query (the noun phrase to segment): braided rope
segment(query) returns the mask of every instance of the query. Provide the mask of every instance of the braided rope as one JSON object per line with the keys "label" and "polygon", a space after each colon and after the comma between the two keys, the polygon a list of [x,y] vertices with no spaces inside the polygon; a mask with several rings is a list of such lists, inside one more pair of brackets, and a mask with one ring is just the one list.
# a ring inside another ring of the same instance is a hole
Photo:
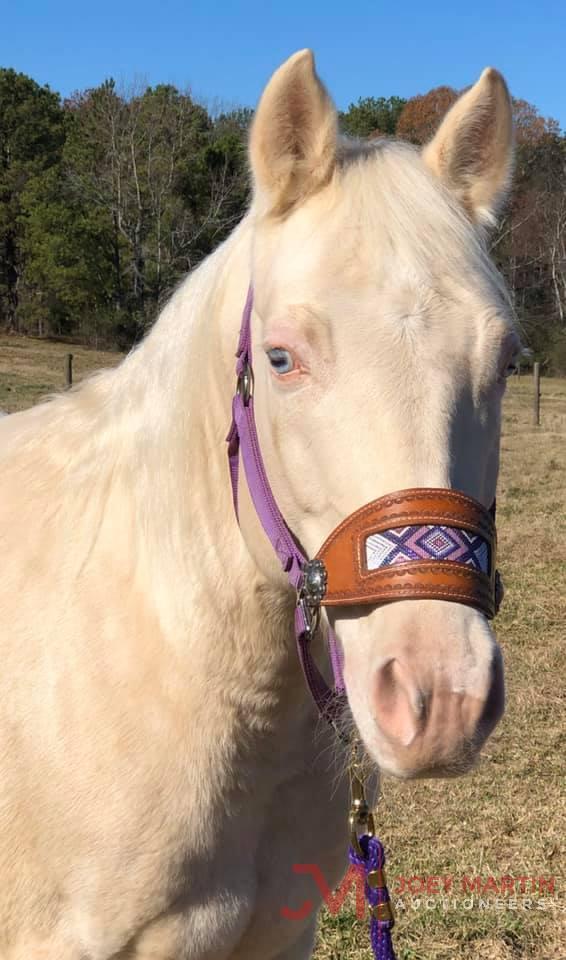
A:
{"label": "braided rope", "polygon": [[[370,940],[375,960],[396,960],[395,954],[392,942],[391,931],[394,925],[394,919],[381,919],[376,915],[380,905],[391,903],[389,893],[384,879],[380,880],[385,863],[385,856],[383,847],[379,839],[366,835],[359,837],[359,844],[363,855],[359,854],[350,846],[349,859],[352,864],[363,867],[365,874],[365,894],[372,913],[370,924]],[[374,880],[384,885],[374,884]]]}

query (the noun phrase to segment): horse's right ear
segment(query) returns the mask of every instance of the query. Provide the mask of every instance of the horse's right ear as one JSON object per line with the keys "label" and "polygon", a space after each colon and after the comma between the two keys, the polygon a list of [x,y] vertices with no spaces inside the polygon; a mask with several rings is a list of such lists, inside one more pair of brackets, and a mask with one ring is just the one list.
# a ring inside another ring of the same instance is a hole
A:
{"label": "horse's right ear", "polygon": [[337,116],[333,103],[315,71],[313,54],[310,50],[303,50],[292,56],[274,73],[261,98],[252,127],[250,145],[250,158],[254,180],[256,201],[261,212],[282,215],[330,180],[336,161],[337,139]]}
{"label": "horse's right ear", "polygon": [[504,199],[509,187],[513,156],[513,127],[511,99],[505,82],[500,73],[492,68],[486,68],[477,83],[458,99],[447,114],[432,141],[424,148],[423,159],[428,166],[457,198],[474,221],[491,226],[498,206]]}

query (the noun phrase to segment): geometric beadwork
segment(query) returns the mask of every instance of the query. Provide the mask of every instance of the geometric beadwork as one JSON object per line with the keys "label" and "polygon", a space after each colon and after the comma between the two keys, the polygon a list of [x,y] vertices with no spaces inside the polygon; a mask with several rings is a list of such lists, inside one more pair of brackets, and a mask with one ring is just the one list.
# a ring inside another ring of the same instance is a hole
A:
{"label": "geometric beadwork", "polygon": [[490,566],[489,547],[485,539],[477,534],[458,528],[441,525],[420,525],[391,529],[370,535],[366,540],[366,560],[368,570],[374,570],[384,566],[396,565],[416,560],[441,560],[462,563],[488,574]]}

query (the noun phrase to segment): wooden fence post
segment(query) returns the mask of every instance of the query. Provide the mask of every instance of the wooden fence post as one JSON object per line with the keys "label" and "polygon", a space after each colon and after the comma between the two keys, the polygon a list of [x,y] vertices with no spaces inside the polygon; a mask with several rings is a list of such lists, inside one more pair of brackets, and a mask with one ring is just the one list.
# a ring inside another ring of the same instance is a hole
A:
{"label": "wooden fence post", "polygon": [[533,421],[534,425],[539,426],[540,424],[540,363],[535,361],[533,368],[534,390],[533,417]]}
{"label": "wooden fence post", "polygon": [[73,380],[73,354],[67,354],[66,357],[65,369],[66,375],[66,389],[68,389],[72,386]]}

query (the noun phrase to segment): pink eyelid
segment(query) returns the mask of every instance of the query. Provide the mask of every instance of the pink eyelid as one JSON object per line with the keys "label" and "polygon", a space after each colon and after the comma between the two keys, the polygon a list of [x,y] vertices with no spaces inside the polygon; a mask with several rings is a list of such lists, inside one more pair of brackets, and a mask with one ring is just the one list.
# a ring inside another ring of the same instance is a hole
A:
{"label": "pink eyelid", "polygon": [[263,344],[264,349],[266,352],[270,350],[277,349],[284,350],[289,353],[292,358],[294,366],[292,370],[284,373],[278,373],[270,366],[271,375],[278,381],[284,381],[289,382],[297,379],[302,375],[308,372],[307,368],[299,357],[296,350],[288,344],[280,340],[272,342],[270,341]]}
{"label": "pink eyelid", "polygon": [[[298,366],[287,372],[283,373],[278,373],[271,367],[271,373],[274,378],[279,381],[287,381],[296,380],[306,372],[305,368],[301,366]],[[295,360],[294,354],[292,355],[294,360]]]}

